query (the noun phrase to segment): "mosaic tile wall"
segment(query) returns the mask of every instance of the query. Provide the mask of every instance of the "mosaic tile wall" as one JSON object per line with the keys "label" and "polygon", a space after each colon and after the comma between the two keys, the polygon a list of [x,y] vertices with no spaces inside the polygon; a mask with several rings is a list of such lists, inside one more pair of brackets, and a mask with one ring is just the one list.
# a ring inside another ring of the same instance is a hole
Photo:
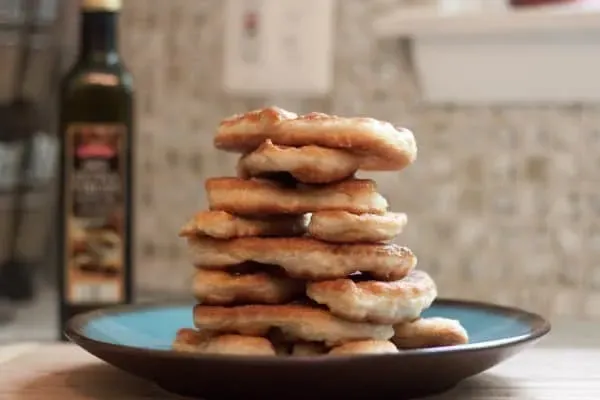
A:
{"label": "mosaic tile wall", "polygon": [[[600,316],[600,173],[600,105],[575,105],[563,108],[528,107],[510,108],[480,108],[428,107],[419,103],[416,81],[401,43],[394,41],[377,41],[369,30],[372,17],[392,6],[395,1],[342,0],[338,9],[335,88],[329,97],[317,99],[282,99],[280,104],[301,112],[317,110],[345,115],[362,114],[390,120],[415,130],[420,150],[418,162],[402,173],[377,173],[380,189],[396,210],[409,213],[409,226],[401,240],[419,255],[419,264],[437,279],[441,295],[493,301],[524,306],[551,315]],[[221,0],[127,0],[123,20],[124,51],[137,80],[139,124],[137,252],[139,286],[146,289],[166,289],[176,292],[187,291],[191,270],[176,231],[191,213],[204,207],[203,182],[209,176],[232,174],[235,157],[212,149],[212,130],[222,117],[269,103],[269,99],[253,100],[226,96],[220,89],[223,17]]]}

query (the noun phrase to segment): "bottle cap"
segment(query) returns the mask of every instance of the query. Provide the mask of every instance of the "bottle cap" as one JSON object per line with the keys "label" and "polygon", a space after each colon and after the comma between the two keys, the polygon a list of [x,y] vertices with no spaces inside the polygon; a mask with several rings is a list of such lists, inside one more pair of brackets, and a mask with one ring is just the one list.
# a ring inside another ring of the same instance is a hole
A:
{"label": "bottle cap", "polygon": [[85,11],[117,11],[121,9],[121,5],[122,1],[120,0],[81,0],[81,8]]}

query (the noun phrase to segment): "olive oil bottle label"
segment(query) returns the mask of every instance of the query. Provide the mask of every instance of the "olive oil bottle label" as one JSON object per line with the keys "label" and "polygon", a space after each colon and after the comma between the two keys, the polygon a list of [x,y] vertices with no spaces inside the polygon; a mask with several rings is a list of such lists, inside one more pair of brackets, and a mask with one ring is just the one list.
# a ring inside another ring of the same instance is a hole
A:
{"label": "olive oil bottle label", "polygon": [[64,207],[66,207],[65,236],[66,253],[64,269],[66,275],[65,294],[66,300],[71,304],[107,304],[123,302],[125,298],[125,245],[124,213],[126,202],[125,179],[127,166],[125,162],[126,140],[126,126],[109,124],[73,124],[67,128],[66,137],[65,200]]}

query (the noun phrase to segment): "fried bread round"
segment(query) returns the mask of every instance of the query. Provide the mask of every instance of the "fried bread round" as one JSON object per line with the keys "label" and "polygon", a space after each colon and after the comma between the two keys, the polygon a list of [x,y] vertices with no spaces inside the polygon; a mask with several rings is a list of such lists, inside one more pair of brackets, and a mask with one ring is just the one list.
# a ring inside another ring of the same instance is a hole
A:
{"label": "fried bread round", "polygon": [[391,123],[363,117],[342,117],[315,112],[297,117],[293,114],[278,108],[270,107],[225,119],[220,125],[214,140],[215,147],[222,150],[245,153],[252,152],[268,139],[277,145],[292,146],[296,147],[312,145],[329,148],[347,150],[358,156],[361,170],[400,170],[414,162],[417,156],[417,146],[413,133],[407,129],[394,127]]}
{"label": "fried bread round", "polygon": [[357,213],[369,213],[380,214],[386,212],[388,205],[387,200],[378,193],[374,181],[368,180],[351,179],[326,186],[308,186],[300,185],[295,188],[286,187],[276,182],[263,179],[213,178],[207,180],[205,184],[210,210],[220,210],[236,214],[246,215],[267,214],[302,214],[310,212],[329,210],[339,210]]}
{"label": "fried bread round", "polygon": [[352,177],[356,172],[359,166],[357,157],[343,150],[332,149],[316,146],[291,147],[275,145],[268,139],[256,150],[241,157],[237,166],[238,176],[245,179],[256,177],[267,177],[283,173],[289,173],[296,181],[308,184],[322,184],[340,181]]}
{"label": "fried bread round", "polygon": [[233,334],[220,334],[213,331],[199,330],[184,328],[178,331],[172,346],[174,350],[182,352],[188,352],[200,354],[218,354],[241,355],[253,355],[276,356],[275,349],[269,340],[261,337],[245,336]]}
{"label": "fried bread round", "polygon": [[310,235],[318,239],[330,242],[343,243],[376,242],[387,241],[393,239],[401,233],[407,222],[407,215],[403,213],[398,213],[388,212],[382,215],[372,214],[355,214],[343,211],[321,211],[312,214],[308,228]]}
{"label": "fried bread round", "polygon": [[398,348],[405,349],[414,349],[458,345],[468,343],[468,333],[457,320],[437,317],[419,319],[411,322],[394,325],[395,334],[392,340]]}
{"label": "fried bread round", "polygon": [[393,244],[333,244],[306,237],[290,238],[239,238],[226,241],[204,237],[192,237],[187,239],[193,262],[200,269],[223,269],[228,266],[249,262],[280,266],[290,277],[311,280],[325,280],[343,278],[357,271],[366,272],[380,280],[393,281],[403,278],[416,266],[417,258],[410,249]]}
{"label": "fried bread round", "polygon": [[398,349],[392,342],[385,340],[366,340],[362,341],[349,342],[331,349],[328,354],[331,355],[349,355],[372,354],[389,354],[398,353]]}
{"label": "fried bread round", "polygon": [[[275,106],[271,106],[265,108],[253,110],[245,113],[238,113],[223,119],[219,125],[217,133],[214,138],[214,143],[216,148],[228,151],[243,152],[251,151],[258,147],[273,134],[277,124],[285,120],[298,118],[297,114]],[[252,139],[256,146],[246,146],[248,139]],[[261,136],[262,140],[256,140]]]}
{"label": "fried bread round", "polygon": [[238,274],[226,271],[197,269],[193,282],[193,294],[202,304],[217,305],[246,304],[250,303],[267,304],[279,304],[286,303],[303,294],[305,289],[305,282],[287,277],[282,274],[271,274],[264,272],[254,272]]}
{"label": "fried bread round", "polygon": [[406,321],[412,321],[418,318],[423,310],[429,307],[437,296],[437,289],[433,280],[425,271],[413,270],[403,279],[387,282],[370,280],[358,281],[348,278],[308,283],[306,292],[309,298],[320,304],[325,305],[335,315],[345,319],[360,322],[369,322],[381,324],[394,324]]}
{"label": "fried bread round", "polygon": [[392,326],[352,322],[337,318],[325,310],[303,305],[251,305],[232,307],[224,307],[196,305],[194,309],[194,320],[196,327],[227,333],[234,333],[252,336],[265,336],[273,329],[280,330],[287,339],[292,341],[296,340],[316,342],[324,342],[329,345],[341,344],[351,341],[374,339],[386,340],[391,338],[394,333]]}
{"label": "fried bread round", "polygon": [[251,237],[256,236],[260,237],[281,236],[302,236],[306,231],[308,218],[303,215],[283,215],[275,217],[270,216],[252,217],[234,215],[223,211],[203,211],[195,214],[194,217],[185,224],[180,231],[179,236],[183,237],[198,236],[207,236],[219,239],[228,239],[238,237]]}

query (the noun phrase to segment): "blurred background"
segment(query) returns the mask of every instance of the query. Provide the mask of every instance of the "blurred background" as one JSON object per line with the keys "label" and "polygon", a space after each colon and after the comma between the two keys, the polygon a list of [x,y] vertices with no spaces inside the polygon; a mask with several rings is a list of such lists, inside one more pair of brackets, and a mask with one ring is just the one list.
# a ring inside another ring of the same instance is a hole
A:
{"label": "blurred background", "polygon": [[[314,1],[310,7],[293,0],[286,0],[286,20],[272,16],[270,0],[124,0],[120,24],[120,50],[136,82],[135,281],[138,300],[188,298],[191,270],[178,230],[190,214],[207,206],[202,185],[207,177],[233,175],[237,156],[216,151],[211,144],[217,123],[227,115],[273,104],[301,113],[316,111],[342,115],[363,115],[388,120],[415,131],[420,156],[415,164],[400,173],[371,173],[394,210],[408,213],[408,227],[397,241],[412,248],[419,258],[419,265],[435,277],[441,296],[481,300],[525,307],[551,317],[593,318],[600,316],[600,125],[600,26],[595,1],[364,0]],[[0,5],[0,99],[8,105],[20,89],[35,103],[37,122],[29,164],[21,162],[23,143],[8,113],[0,106],[0,261],[6,261],[16,245],[36,283],[31,298],[1,300],[0,341],[56,337],[56,267],[53,262],[54,188],[56,148],[56,84],[78,50],[78,2],[74,0],[41,0],[30,38],[31,57],[22,57],[21,29],[26,21],[20,0],[1,0]],[[254,31],[262,26],[296,52],[287,56],[301,69],[290,71],[271,59],[270,76],[259,75],[252,58],[266,57],[261,50],[275,48]],[[12,200],[21,185],[28,194],[16,206]],[[19,175],[16,165],[26,165],[26,179]],[[3,276],[0,286],[10,286],[10,276]],[[16,214],[22,215],[17,229],[13,223]]]}

